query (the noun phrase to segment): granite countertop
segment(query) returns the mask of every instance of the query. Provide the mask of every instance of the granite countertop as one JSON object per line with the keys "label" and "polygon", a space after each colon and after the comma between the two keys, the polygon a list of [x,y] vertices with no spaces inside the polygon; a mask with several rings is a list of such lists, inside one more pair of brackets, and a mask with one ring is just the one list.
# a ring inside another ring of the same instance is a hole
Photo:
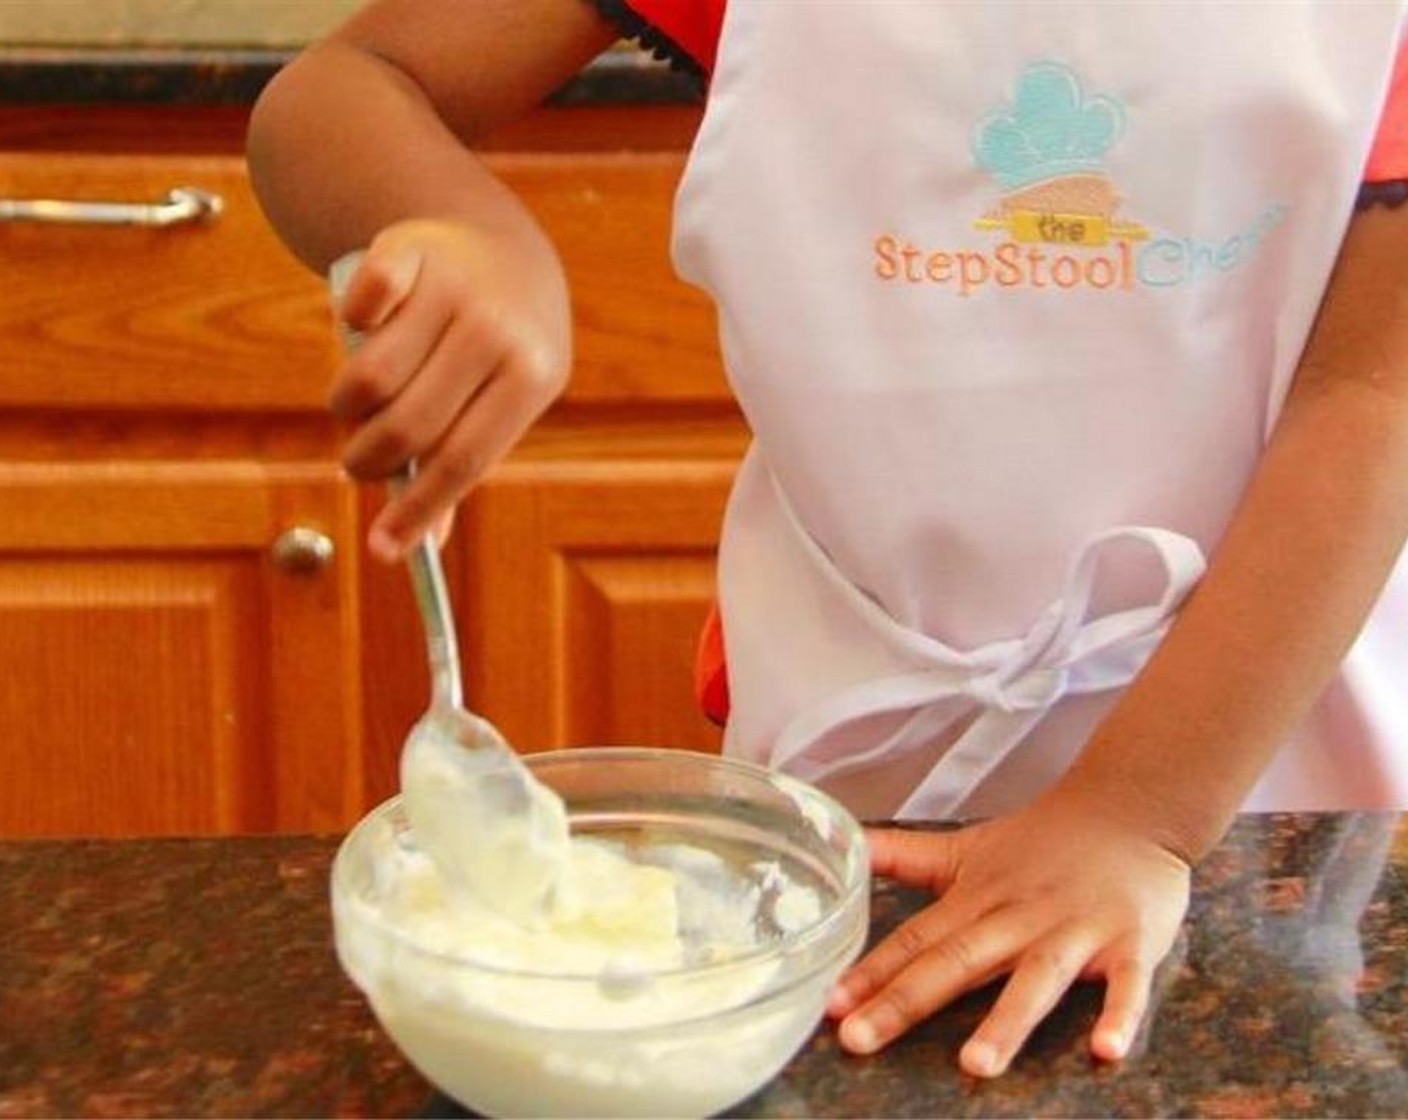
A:
{"label": "granite countertop", "polygon": [[[331,947],[326,885],[336,837],[253,837],[224,839],[104,841],[9,841],[0,850],[0,1117],[456,1115],[400,1057],[338,969]],[[983,1084],[958,1074],[953,1056],[992,998],[991,990],[970,995],[877,1057],[845,1057],[824,1026],[772,1085],[735,1111],[742,1116],[1408,1116],[1408,816],[1352,814],[1244,817],[1199,871],[1185,933],[1158,977],[1151,1020],[1128,1062],[1102,1067],[1087,1057],[1086,1040],[1098,1006],[1099,989],[1083,987],[1067,996],[1005,1078]],[[922,903],[922,897],[879,883],[874,894],[874,931],[878,936]]]}
{"label": "granite countertop", "polygon": [[[0,105],[152,105],[207,106],[252,104],[269,78],[294,55],[293,48],[257,49],[234,47],[93,47],[44,46],[0,48]],[[606,52],[552,98],[553,105],[660,104],[697,103],[701,95],[697,81],[641,51],[624,48]]]}

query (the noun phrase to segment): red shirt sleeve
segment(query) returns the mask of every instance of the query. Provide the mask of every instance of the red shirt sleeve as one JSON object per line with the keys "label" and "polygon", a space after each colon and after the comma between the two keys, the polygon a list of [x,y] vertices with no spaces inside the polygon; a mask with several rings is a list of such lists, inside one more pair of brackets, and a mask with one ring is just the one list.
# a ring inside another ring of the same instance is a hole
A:
{"label": "red shirt sleeve", "polygon": [[724,14],[726,0],[624,0],[625,7],[676,46],[707,74],[713,72]]}
{"label": "red shirt sleeve", "polygon": [[726,724],[730,706],[730,700],[722,626],[717,602],[711,608],[698,639],[694,671],[694,690],[696,699],[705,715],[721,727]]}
{"label": "red shirt sleeve", "polygon": [[1363,177],[1368,183],[1408,179],[1408,43],[1400,49],[1378,130]]}

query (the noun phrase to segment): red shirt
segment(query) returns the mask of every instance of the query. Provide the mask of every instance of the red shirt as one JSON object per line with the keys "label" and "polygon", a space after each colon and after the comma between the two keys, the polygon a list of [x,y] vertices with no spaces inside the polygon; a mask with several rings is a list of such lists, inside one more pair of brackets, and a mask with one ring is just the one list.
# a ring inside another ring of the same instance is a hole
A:
{"label": "red shirt", "polygon": [[1400,48],[1389,92],[1375,142],[1365,169],[1364,179],[1368,182],[1377,182],[1408,179],[1408,44]]}

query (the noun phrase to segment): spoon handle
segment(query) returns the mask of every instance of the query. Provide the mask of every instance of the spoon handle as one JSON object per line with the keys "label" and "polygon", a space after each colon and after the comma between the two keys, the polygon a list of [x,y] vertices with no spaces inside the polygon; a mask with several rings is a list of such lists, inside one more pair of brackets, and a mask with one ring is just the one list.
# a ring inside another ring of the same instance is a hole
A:
{"label": "spoon handle", "polygon": [[[463,700],[460,659],[448,589],[438,546],[432,535],[426,534],[406,555],[414,594],[424,629],[431,675],[433,706],[450,709],[462,708]],[[415,465],[413,461],[393,475],[389,483],[394,493],[403,488],[414,475]]]}
{"label": "spoon handle", "polygon": [[[463,701],[461,670],[456,634],[447,584],[436,541],[428,533],[408,552],[407,559],[414,595],[425,634],[432,685],[432,707],[458,709]],[[359,250],[346,254],[333,263],[328,273],[333,302],[339,303],[364,253]],[[347,327],[340,314],[335,316],[345,349],[349,354],[355,352],[362,340],[360,332]],[[387,480],[392,492],[397,493],[414,478],[415,464],[413,459]]]}

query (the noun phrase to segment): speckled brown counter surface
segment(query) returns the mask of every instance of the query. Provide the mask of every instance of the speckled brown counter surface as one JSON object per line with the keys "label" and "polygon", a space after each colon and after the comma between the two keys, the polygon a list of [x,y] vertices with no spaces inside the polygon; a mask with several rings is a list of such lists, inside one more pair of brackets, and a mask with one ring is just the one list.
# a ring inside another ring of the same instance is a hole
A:
{"label": "speckled brown counter surface", "polygon": [[[453,1114],[387,1042],[333,959],[326,897],[334,838],[241,838],[222,840],[0,842],[0,1117],[401,1116]],[[848,1058],[824,1028],[771,1086],[735,1111],[745,1116],[1408,1116],[1408,818],[1386,815],[1245,817],[1200,870],[1185,934],[1159,976],[1152,1018],[1132,1058],[1119,1067],[1095,1065],[1085,1053],[1099,990],[1078,989],[1056,1010],[1006,1078],[981,1084],[957,1074],[953,1054],[992,996],[977,992],[874,1059]],[[880,884],[874,899],[874,929],[883,933],[923,900]]]}

